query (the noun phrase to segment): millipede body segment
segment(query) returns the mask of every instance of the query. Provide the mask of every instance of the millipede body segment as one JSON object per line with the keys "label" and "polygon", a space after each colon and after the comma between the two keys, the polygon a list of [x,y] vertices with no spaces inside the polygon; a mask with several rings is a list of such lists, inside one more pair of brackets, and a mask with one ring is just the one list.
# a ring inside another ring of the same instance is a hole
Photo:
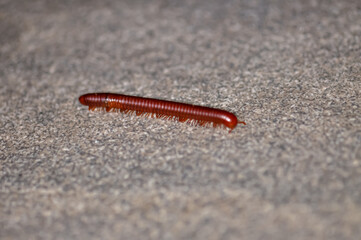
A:
{"label": "millipede body segment", "polygon": [[89,110],[94,110],[97,108],[103,108],[108,112],[112,110],[117,110],[126,113],[130,113],[135,112],[137,116],[142,115],[167,119],[175,119],[181,122],[190,122],[201,126],[213,124],[214,127],[223,125],[232,131],[237,125],[238,123],[247,124],[244,122],[238,121],[236,116],[229,112],[223,110],[201,106],[170,101],[147,98],[117,94],[109,93],[90,93],[80,96],[79,99],[80,103],[84,105],[89,106]]}

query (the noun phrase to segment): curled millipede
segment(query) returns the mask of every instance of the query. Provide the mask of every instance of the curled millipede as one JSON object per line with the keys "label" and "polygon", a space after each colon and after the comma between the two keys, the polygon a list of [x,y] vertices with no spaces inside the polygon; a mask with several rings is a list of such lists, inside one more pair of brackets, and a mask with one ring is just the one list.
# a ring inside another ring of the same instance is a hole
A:
{"label": "curled millipede", "polygon": [[174,119],[183,122],[188,122],[202,126],[213,125],[213,127],[224,126],[230,129],[230,133],[239,123],[246,125],[246,123],[242,121],[238,121],[236,116],[229,112],[223,110],[201,106],[170,101],[147,98],[117,94],[109,93],[90,93],[80,96],[79,99],[80,103],[84,105],[89,106],[89,110],[94,110],[97,108],[103,108],[108,112],[112,110],[117,110],[126,113],[134,113],[138,116],[142,115],[166,119]]}

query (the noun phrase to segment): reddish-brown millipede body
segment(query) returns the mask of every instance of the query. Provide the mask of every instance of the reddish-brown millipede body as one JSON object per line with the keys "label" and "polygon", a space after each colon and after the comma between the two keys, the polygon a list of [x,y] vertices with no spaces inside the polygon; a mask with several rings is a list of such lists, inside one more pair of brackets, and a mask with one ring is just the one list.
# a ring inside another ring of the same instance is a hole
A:
{"label": "reddish-brown millipede body", "polygon": [[222,125],[230,129],[230,133],[239,123],[246,125],[246,123],[242,121],[238,121],[236,116],[233,114],[224,110],[176,102],[155,99],[109,93],[90,93],[78,97],[81,104],[89,106],[89,110],[93,110],[97,108],[103,108],[108,112],[111,110],[118,110],[122,112],[129,113],[135,112],[137,116],[142,115],[167,119],[175,119],[181,122],[185,122],[187,121],[201,126],[213,124],[213,127],[222,126]]}

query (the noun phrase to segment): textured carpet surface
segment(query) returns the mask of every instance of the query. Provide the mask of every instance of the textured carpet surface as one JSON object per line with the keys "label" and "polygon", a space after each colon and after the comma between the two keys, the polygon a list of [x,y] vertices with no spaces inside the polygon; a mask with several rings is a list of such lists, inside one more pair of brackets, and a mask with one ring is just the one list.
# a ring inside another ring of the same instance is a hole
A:
{"label": "textured carpet surface", "polygon": [[[361,8],[360,1],[162,1],[20,1],[0,0],[0,239],[246,239],[250,240],[273,239],[360,239],[361,233]],[[172,100],[221,108],[234,113],[248,125],[238,127],[230,134],[224,129],[202,128],[176,122],[125,115],[118,113],[90,112],[77,101],[82,93],[104,91]]]}

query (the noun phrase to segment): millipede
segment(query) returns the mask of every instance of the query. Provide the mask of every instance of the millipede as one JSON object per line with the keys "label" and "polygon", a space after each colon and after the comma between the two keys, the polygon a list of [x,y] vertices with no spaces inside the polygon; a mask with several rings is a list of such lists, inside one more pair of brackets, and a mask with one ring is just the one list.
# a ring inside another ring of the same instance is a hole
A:
{"label": "millipede", "polygon": [[118,94],[110,93],[89,93],[79,97],[80,103],[89,107],[89,110],[93,111],[98,108],[107,110],[107,112],[112,111],[118,111],[129,114],[134,113],[138,116],[156,117],[157,118],[178,120],[180,122],[189,122],[189,123],[201,126],[214,126],[212,127],[223,126],[229,128],[231,132],[236,127],[238,123],[245,125],[247,124],[242,121],[238,121],[237,117],[234,114],[224,110],[202,106],[164,100]]}

